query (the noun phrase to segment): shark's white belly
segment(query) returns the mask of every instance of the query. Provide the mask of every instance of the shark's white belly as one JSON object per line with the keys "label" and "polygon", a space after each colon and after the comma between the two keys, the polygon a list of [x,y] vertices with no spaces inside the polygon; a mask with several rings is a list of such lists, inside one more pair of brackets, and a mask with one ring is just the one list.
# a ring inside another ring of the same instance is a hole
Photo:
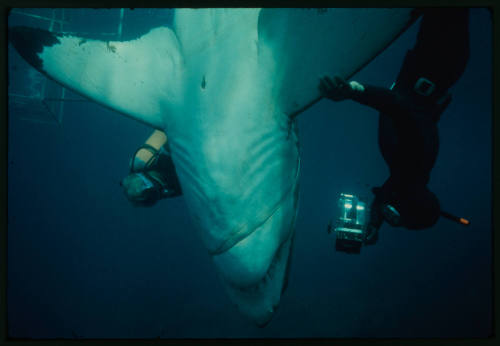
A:
{"label": "shark's white belly", "polygon": [[[282,213],[272,221],[273,231],[255,241],[255,251],[245,251],[249,258],[261,257],[269,260],[254,260],[246,262],[262,263],[261,269],[254,271],[255,275],[240,275],[232,280],[241,284],[250,284],[261,279],[266,272],[277,249],[292,233],[296,202],[294,192],[298,181],[299,157],[295,126],[279,108],[273,95],[272,68],[259,54],[256,39],[256,27],[250,27],[218,41],[186,60],[185,94],[178,116],[171,117],[166,123],[166,130],[170,138],[173,157],[186,201],[200,230],[202,238],[211,254],[223,254],[267,222],[274,213]],[[240,46],[234,47],[236,41]]]}

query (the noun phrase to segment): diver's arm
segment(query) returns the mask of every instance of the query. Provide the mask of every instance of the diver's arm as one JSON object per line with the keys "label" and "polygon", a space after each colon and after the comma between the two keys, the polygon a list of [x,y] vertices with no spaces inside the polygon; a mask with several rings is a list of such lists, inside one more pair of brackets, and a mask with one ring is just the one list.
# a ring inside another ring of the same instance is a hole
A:
{"label": "diver's arm", "polygon": [[390,89],[367,85],[363,85],[355,81],[347,82],[341,77],[335,76],[334,78],[324,77],[320,80],[320,90],[323,96],[335,101],[339,101],[347,99],[351,99],[361,104],[365,105],[392,116],[398,116],[404,113],[403,103],[399,95]]}
{"label": "diver's arm", "polygon": [[404,109],[403,102],[398,94],[390,89],[368,85],[363,85],[363,90],[357,90],[352,92],[351,99],[359,103],[375,109],[390,116],[395,116],[402,115],[406,113]]}

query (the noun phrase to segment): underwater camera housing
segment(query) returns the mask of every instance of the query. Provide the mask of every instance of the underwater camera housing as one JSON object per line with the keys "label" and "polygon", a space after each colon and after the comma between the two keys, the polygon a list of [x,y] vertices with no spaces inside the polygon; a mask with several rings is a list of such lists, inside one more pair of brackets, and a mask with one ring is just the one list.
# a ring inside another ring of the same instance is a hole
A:
{"label": "underwater camera housing", "polygon": [[360,253],[361,247],[365,239],[369,212],[366,204],[353,195],[341,193],[338,202],[338,208],[339,210],[338,217],[334,223],[330,222],[328,226],[328,233],[335,235],[335,240],[336,250],[348,253]]}

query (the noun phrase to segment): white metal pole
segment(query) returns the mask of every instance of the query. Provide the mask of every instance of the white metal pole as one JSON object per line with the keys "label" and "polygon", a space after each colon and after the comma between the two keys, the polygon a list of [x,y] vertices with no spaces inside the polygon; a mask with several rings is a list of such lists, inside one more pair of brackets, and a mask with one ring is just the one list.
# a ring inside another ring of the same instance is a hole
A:
{"label": "white metal pole", "polygon": [[120,11],[120,16],[118,30],[118,39],[121,39],[122,35],[122,26],[124,14],[124,8],[121,8]]}

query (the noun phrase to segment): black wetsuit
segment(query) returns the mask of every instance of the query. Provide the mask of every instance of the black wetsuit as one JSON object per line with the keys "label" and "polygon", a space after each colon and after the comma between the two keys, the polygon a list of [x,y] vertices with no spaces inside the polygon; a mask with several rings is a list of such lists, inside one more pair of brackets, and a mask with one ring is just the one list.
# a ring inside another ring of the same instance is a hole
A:
{"label": "black wetsuit", "polygon": [[374,188],[375,198],[372,208],[372,222],[378,228],[382,222],[381,207],[387,203],[395,207],[401,215],[401,225],[410,229],[419,229],[431,227],[438,220],[440,213],[439,203],[436,197],[427,187],[432,169],[437,158],[439,143],[437,124],[439,118],[451,99],[448,90],[462,75],[469,56],[468,10],[459,8],[425,10],[415,47],[407,53],[402,68],[392,89],[383,88],[366,85],[364,92],[356,92],[352,99],[380,111],[379,122],[379,144],[381,152],[390,169],[390,176],[381,188]]}

